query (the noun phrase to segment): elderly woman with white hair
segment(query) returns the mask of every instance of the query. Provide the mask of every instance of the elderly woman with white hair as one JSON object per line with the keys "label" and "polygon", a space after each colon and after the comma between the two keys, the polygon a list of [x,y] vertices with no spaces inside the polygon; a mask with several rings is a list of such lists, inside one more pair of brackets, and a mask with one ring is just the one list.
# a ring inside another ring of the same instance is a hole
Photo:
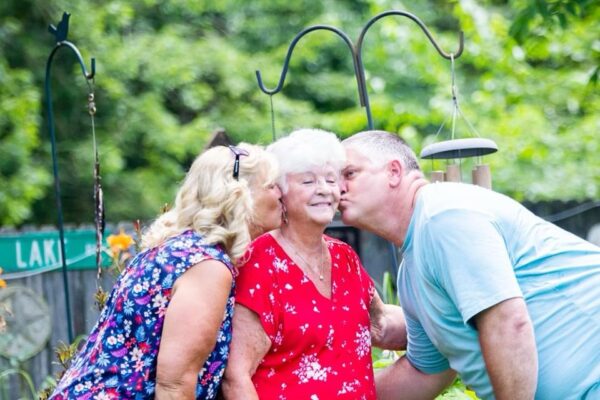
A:
{"label": "elderly woman with white hair", "polygon": [[384,348],[400,349],[406,346],[406,332],[403,315],[399,307],[383,304],[357,255],[348,244],[324,235],[324,231],[335,215],[340,199],[339,176],[345,162],[345,152],[335,134],[326,131],[305,129],[296,131],[272,144],[268,149],[278,159],[280,166],[279,184],[283,194],[284,222],[280,228],[260,236],[251,244],[238,277],[230,363],[226,371],[223,387],[225,397],[231,399],[349,399],[375,399],[375,391],[371,355],[371,343]]}

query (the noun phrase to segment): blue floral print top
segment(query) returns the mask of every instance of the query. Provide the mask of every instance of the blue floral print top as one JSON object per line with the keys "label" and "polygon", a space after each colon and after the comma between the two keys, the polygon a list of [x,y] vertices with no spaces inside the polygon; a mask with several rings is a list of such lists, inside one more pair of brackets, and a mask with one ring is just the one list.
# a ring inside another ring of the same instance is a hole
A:
{"label": "blue floral print top", "polygon": [[[190,230],[166,240],[160,245],[137,255],[122,274],[114,287],[99,319],[84,345],[60,381],[51,399],[55,400],[70,399],[154,399],[157,358],[165,314],[169,304],[174,283],[188,268],[204,260],[211,259],[222,261],[234,275],[235,270],[229,258],[220,246],[207,245],[198,233]],[[231,338],[231,321],[234,303],[234,283],[233,283],[215,346],[199,374],[196,395],[196,399],[215,399],[221,381],[228,357]]]}

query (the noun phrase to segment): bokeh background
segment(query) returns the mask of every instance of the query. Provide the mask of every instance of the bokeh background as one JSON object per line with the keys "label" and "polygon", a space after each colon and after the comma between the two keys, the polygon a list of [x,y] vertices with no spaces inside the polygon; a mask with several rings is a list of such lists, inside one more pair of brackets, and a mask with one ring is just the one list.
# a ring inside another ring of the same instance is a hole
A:
{"label": "bokeh background", "polygon": [[[234,142],[269,143],[272,139],[270,98],[258,89],[254,72],[259,68],[268,87],[276,86],[289,42],[304,26],[329,23],[343,30],[355,41],[366,20],[387,9],[402,9],[420,17],[446,52],[456,52],[459,29],[465,31],[465,52],[456,61],[456,80],[462,112],[482,136],[495,140],[501,151],[486,158],[493,168],[494,188],[521,201],[574,200],[582,203],[600,197],[600,92],[597,85],[600,61],[600,9],[598,0],[423,0],[407,2],[384,0],[251,0],[200,1],[196,0],[5,0],[0,3],[0,227],[54,224],[56,217],[43,86],[46,60],[55,43],[46,26],[58,23],[64,10],[71,13],[69,39],[79,48],[89,69],[91,56],[97,59],[95,86],[97,107],[96,122],[107,221],[151,220],[173,196],[176,185],[216,129],[223,128]],[[427,144],[450,137],[448,122],[436,138],[437,129],[452,116],[450,61],[441,58],[415,23],[402,17],[387,17],[371,28],[364,43],[363,54],[375,127],[400,133],[418,152]],[[368,127],[364,111],[359,104],[351,57],[345,43],[329,32],[316,32],[304,37],[295,49],[284,89],[272,98],[277,137],[299,127],[322,127],[345,137]],[[59,160],[66,223],[93,223],[93,150],[90,118],[87,113],[87,85],[71,52],[61,49],[53,61],[52,82]],[[456,137],[473,136],[463,120],[458,119]],[[432,168],[431,162],[422,162],[425,170]]]}

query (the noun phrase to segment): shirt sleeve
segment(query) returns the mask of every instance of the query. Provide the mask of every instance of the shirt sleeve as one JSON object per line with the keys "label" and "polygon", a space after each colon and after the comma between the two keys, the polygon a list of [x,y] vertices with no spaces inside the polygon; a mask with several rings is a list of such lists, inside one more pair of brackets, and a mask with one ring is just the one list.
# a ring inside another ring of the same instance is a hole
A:
{"label": "shirt sleeve", "polygon": [[407,359],[415,368],[424,373],[429,374],[435,374],[444,371],[450,367],[448,361],[436,348],[432,343],[420,323],[405,313],[405,318],[407,329],[408,342],[406,354]]}
{"label": "shirt sleeve", "polygon": [[239,269],[239,274],[236,280],[236,303],[243,305],[257,314],[264,330],[268,337],[273,341],[276,336],[279,324],[279,309],[277,299],[278,287],[273,266],[273,256],[269,254],[266,248],[259,243],[249,251],[250,255],[248,259]]}
{"label": "shirt sleeve", "polygon": [[483,213],[464,210],[448,210],[431,218],[423,228],[424,245],[423,250],[429,252],[428,260],[425,265],[433,285],[441,288],[445,291],[460,313],[464,323],[468,323],[476,314],[502,301],[516,297],[523,297],[515,275],[505,242],[501,233],[490,216]]}

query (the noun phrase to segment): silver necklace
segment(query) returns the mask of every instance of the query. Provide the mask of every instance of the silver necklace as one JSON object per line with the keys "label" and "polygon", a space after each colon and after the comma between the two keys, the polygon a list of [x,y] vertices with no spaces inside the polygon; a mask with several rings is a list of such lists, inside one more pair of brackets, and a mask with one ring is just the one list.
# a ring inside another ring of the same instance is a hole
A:
{"label": "silver necklace", "polygon": [[[306,260],[296,249],[284,236],[280,231],[280,235],[283,240],[291,249],[295,255],[299,257],[310,270],[316,273],[318,273],[312,267],[310,263],[306,261]],[[324,252],[323,245],[322,243],[320,244],[321,248],[321,257],[319,269],[319,278],[322,282],[324,279],[324,272],[323,274],[324,266]]]}

